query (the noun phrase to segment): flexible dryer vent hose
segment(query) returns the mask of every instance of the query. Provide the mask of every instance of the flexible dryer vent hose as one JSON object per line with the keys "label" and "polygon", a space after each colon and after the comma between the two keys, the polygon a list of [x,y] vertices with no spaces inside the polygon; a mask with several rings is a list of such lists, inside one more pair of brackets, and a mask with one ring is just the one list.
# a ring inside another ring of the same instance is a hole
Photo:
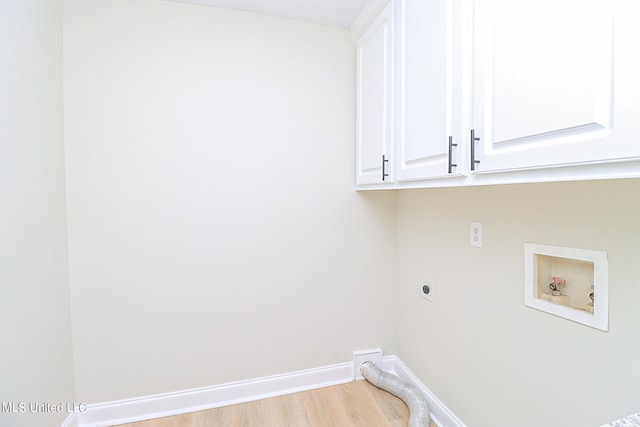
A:
{"label": "flexible dryer vent hose", "polygon": [[398,397],[405,402],[409,409],[410,413],[408,427],[429,427],[430,421],[430,412],[427,401],[419,389],[401,380],[396,376],[381,370],[372,361],[367,361],[362,364],[360,368],[361,373],[364,378],[375,386],[388,392]]}

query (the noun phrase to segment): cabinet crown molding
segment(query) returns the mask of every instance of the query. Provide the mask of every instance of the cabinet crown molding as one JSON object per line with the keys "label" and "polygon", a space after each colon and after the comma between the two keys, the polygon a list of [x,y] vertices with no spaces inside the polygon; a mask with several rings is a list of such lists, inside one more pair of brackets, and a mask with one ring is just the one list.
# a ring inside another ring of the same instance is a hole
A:
{"label": "cabinet crown molding", "polygon": [[351,26],[351,34],[353,40],[357,40],[378,15],[384,7],[388,4],[390,0],[370,0],[364,7]]}

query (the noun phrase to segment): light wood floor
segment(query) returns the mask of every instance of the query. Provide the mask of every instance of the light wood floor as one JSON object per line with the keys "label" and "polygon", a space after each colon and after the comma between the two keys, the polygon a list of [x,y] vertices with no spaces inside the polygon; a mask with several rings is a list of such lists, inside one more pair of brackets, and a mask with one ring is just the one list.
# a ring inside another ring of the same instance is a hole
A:
{"label": "light wood floor", "polygon": [[[366,381],[359,381],[246,403],[158,419],[120,425],[119,427],[270,427],[323,427],[327,426],[346,427],[406,427],[409,415],[408,407],[398,398],[372,385]],[[437,427],[432,422],[431,427]]]}

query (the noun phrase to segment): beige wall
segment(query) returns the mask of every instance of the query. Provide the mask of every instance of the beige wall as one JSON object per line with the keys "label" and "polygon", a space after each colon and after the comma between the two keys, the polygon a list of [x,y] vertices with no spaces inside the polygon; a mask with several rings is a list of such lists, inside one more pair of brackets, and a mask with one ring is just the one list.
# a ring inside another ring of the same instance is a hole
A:
{"label": "beige wall", "polygon": [[[2,254],[0,315],[6,351],[0,352],[0,402],[98,402],[209,385],[347,361],[353,349],[381,346],[387,355],[396,353],[451,410],[470,426],[596,426],[637,411],[639,300],[638,228],[640,180],[357,193],[353,191],[353,48],[346,30],[251,14],[146,0],[69,0],[65,2],[64,81],[70,272],[73,308],[69,307],[63,153],[61,1],[33,1],[29,6],[4,3],[0,6],[0,60],[13,66],[0,68],[0,105],[0,183]],[[610,331],[603,332],[523,306],[523,245],[524,241],[607,251],[609,255]],[[59,424],[66,415],[2,415],[0,425],[39,426]],[[468,246],[469,221],[484,222],[484,248]],[[432,304],[417,296],[420,276],[433,281],[436,301]],[[70,314],[72,312],[77,395],[74,400]]]}
{"label": "beige wall", "polygon": [[[398,355],[443,402],[469,426],[568,427],[598,426],[638,411],[640,311],[637,307],[640,296],[640,225],[640,180],[500,186],[493,187],[402,191],[398,196],[399,289],[398,294]],[[609,332],[604,332],[526,307],[523,301],[523,242],[608,251],[609,269]],[[484,248],[474,248],[469,245],[469,221],[484,222]],[[421,275],[434,282],[435,303],[424,302],[416,293]]]}
{"label": "beige wall", "polygon": [[67,254],[63,137],[62,64],[62,1],[43,0],[0,2],[0,128],[0,328],[2,335],[0,354],[0,403],[23,404],[24,413],[0,411],[0,426],[26,427],[60,425],[67,413],[31,413],[29,403],[74,403],[74,398]]}
{"label": "beige wall", "polygon": [[67,155],[70,265],[77,391],[79,399],[96,402],[174,391],[350,361],[352,350],[379,346],[394,353],[395,243],[393,193],[359,194],[353,191],[354,137],[354,50],[348,30],[247,13],[158,1],[128,0],[99,1],[71,0],[65,2],[65,131]]}

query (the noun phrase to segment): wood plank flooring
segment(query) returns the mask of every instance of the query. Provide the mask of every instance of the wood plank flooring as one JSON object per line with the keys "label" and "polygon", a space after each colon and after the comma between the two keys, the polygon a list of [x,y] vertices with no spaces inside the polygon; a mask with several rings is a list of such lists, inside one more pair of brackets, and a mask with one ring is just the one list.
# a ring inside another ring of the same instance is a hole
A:
{"label": "wood plank flooring", "polygon": [[[117,427],[281,427],[285,426],[296,427],[406,427],[409,415],[408,407],[398,398],[372,385],[366,381],[359,381],[240,404],[140,422],[124,424]],[[430,427],[437,427],[432,422]]]}

